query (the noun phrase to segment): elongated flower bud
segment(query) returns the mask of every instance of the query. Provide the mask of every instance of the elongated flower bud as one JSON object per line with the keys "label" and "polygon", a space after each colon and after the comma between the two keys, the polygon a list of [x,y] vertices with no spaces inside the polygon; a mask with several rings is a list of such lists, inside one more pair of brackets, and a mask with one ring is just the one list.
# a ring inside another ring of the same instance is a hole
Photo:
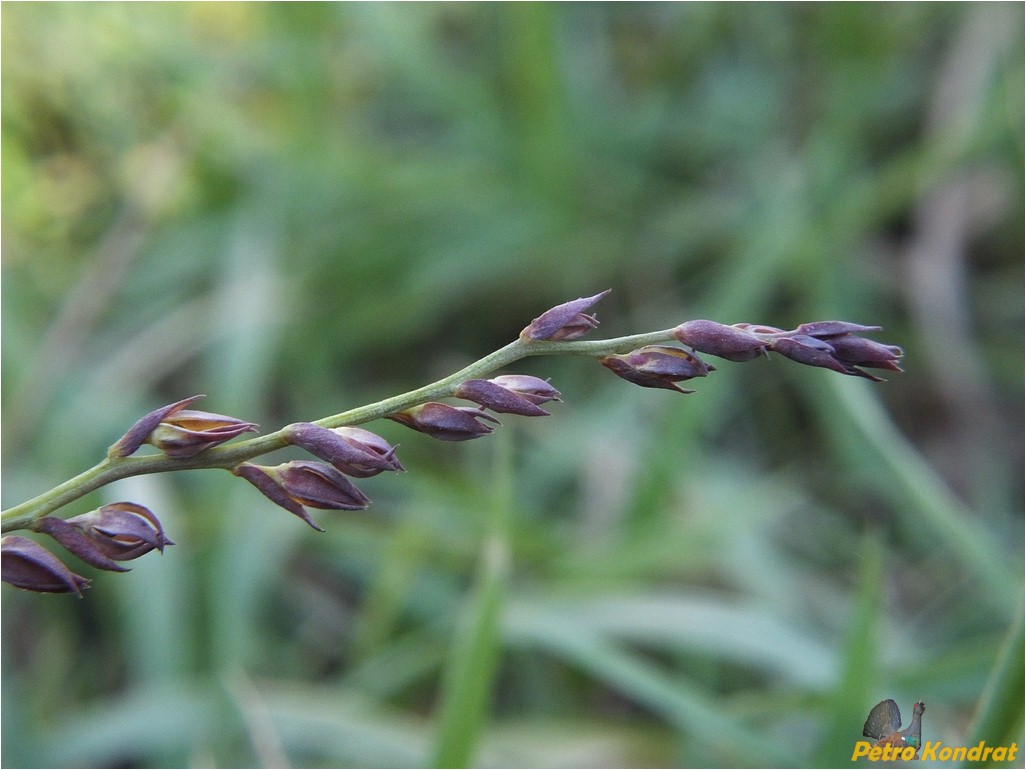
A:
{"label": "elongated flower bud", "polygon": [[310,423],[295,423],[284,428],[284,437],[289,443],[300,447],[323,460],[330,462],[336,469],[350,476],[361,478],[373,476],[384,471],[400,471],[404,469],[395,456],[395,447],[390,446],[384,439],[369,431],[354,427],[345,427],[330,429]]}
{"label": "elongated flower bud", "polygon": [[370,500],[340,471],[328,464],[306,461],[290,461],[274,467],[243,463],[233,469],[233,473],[249,481],[271,500],[300,518],[316,530],[324,531],[306,511],[304,506],[322,509],[339,510],[362,510],[369,506]]}
{"label": "elongated flower bud", "polygon": [[857,371],[839,361],[834,355],[833,348],[827,343],[806,335],[795,335],[774,340],[772,348],[773,351],[802,364],[826,368],[844,374],[856,374]]}
{"label": "elongated flower bud", "polygon": [[66,549],[88,564],[101,569],[119,572],[129,571],[127,567],[123,567],[101,551],[82,531],[63,519],[52,516],[46,516],[38,520],[34,526],[35,531],[49,535]]}
{"label": "elongated flower bud", "polygon": [[163,551],[165,547],[174,544],[166,535],[160,522],[150,510],[143,506],[129,502],[121,502],[104,505],[93,511],[65,520],[55,517],[44,517],[36,523],[35,529],[51,536],[69,551],[88,563],[99,568],[114,571],[128,571],[115,562],[135,559],[153,550]]}
{"label": "elongated flower bud", "polygon": [[650,345],[623,355],[611,355],[599,359],[600,363],[621,377],[643,387],[668,389],[683,393],[695,392],[681,388],[674,383],[698,377],[703,377],[715,368],[709,366],[696,356],[682,349],[669,346]]}
{"label": "elongated flower bud", "polygon": [[499,420],[480,410],[467,407],[455,407],[437,402],[428,402],[388,416],[391,419],[413,429],[443,441],[464,441],[491,433],[494,429],[480,420],[487,420],[498,424]]}
{"label": "elongated flower bud", "polygon": [[546,416],[550,414],[525,397],[492,381],[481,379],[476,379],[462,382],[455,391],[456,396],[469,400],[500,413],[508,413],[526,416]]}
{"label": "elongated flower bud", "polygon": [[34,541],[24,537],[11,535],[0,540],[0,579],[16,587],[32,591],[46,593],[74,593],[80,597],[83,589],[89,586],[90,580],[72,572],[56,557],[46,549]]}
{"label": "elongated flower bud", "polygon": [[533,320],[521,333],[522,338],[530,340],[571,340],[582,336],[598,326],[596,317],[584,313],[612,290],[607,290],[593,296],[574,300],[555,306]]}
{"label": "elongated flower bud", "polygon": [[896,346],[886,345],[858,336],[858,333],[879,331],[881,327],[861,325],[842,321],[823,321],[803,324],[791,331],[776,331],[765,336],[774,352],[803,364],[827,368],[844,374],[863,377],[878,382],[884,381],[880,377],[865,371],[861,367],[902,371],[898,363],[903,355],[902,349]]}
{"label": "elongated flower bud", "polygon": [[730,326],[707,320],[693,320],[680,325],[673,330],[673,336],[683,344],[695,350],[736,362],[748,361],[766,353],[768,343],[749,331],[734,326]]}
{"label": "elongated flower bud", "polygon": [[172,458],[190,458],[209,448],[225,442],[246,432],[256,430],[257,425],[231,417],[202,411],[190,410],[185,408],[204,396],[197,395],[162,407],[148,414],[135,423],[108,451],[110,457],[122,457],[131,455],[144,443],[150,443]]}
{"label": "elongated flower bud", "polygon": [[560,393],[547,381],[531,375],[509,374],[493,377],[489,381],[507,389],[538,405],[553,401],[559,401]]}

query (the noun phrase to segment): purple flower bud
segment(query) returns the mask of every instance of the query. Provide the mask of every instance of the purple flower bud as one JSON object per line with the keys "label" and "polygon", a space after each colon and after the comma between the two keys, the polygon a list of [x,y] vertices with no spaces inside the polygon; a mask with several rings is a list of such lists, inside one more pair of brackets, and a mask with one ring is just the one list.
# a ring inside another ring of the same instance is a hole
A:
{"label": "purple flower bud", "polygon": [[388,416],[390,419],[443,441],[460,441],[472,439],[492,432],[493,428],[479,421],[484,419],[498,424],[499,420],[480,410],[467,407],[455,407],[437,402],[429,402]]}
{"label": "purple flower bud", "polygon": [[612,290],[607,290],[591,297],[581,298],[555,306],[533,320],[521,333],[522,338],[532,340],[571,340],[582,336],[598,326],[598,322],[595,317],[584,313]]}
{"label": "purple flower bud", "polygon": [[880,331],[882,327],[876,326],[866,326],[844,321],[825,321],[802,324],[796,329],[794,333],[820,338],[828,338],[843,335]]}
{"label": "purple flower bud", "polygon": [[674,383],[698,377],[704,377],[713,369],[696,356],[684,350],[668,346],[653,345],[644,347],[623,355],[611,355],[599,359],[600,363],[622,378],[643,387],[668,389],[683,393],[695,392],[680,388]]}
{"label": "purple flower bud", "polygon": [[72,572],[50,552],[34,541],[20,536],[8,536],[0,540],[0,579],[16,587],[32,591],[48,593],[74,593],[81,597],[83,589],[89,586],[90,580]]}
{"label": "purple flower bud", "polygon": [[545,380],[529,375],[510,374],[497,376],[488,380],[513,392],[538,405],[552,401],[559,401],[560,393]]}
{"label": "purple flower bud", "polygon": [[395,447],[390,446],[384,439],[369,431],[354,427],[345,427],[330,429],[310,423],[296,423],[286,427],[284,431],[285,439],[290,443],[300,447],[321,459],[329,462],[340,471],[350,476],[361,478],[371,477],[383,471],[398,471],[405,470],[395,456]]}
{"label": "purple flower bud", "polygon": [[874,341],[848,334],[839,336],[829,338],[829,343],[834,350],[834,355],[843,362],[855,366],[884,369],[899,372],[903,371],[897,362],[904,354],[900,347],[881,344]]}
{"label": "purple flower bud", "polygon": [[695,350],[736,362],[746,361],[765,354],[768,343],[749,331],[737,326],[730,326],[707,320],[693,320],[680,325],[673,330],[674,337],[683,344]]}
{"label": "purple flower bud", "polygon": [[772,350],[800,363],[827,368],[844,374],[863,377],[878,382],[882,379],[858,367],[863,367],[902,371],[898,363],[903,354],[900,347],[883,344],[857,336],[859,332],[878,331],[881,327],[867,326],[841,321],[828,321],[803,324],[793,331],[773,333],[769,341]]}
{"label": "purple flower bud", "polygon": [[858,370],[844,364],[834,356],[832,346],[824,341],[805,335],[796,335],[792,337],[783,337],[772,342],[772,350],[790,359],[802,364],[826,368],[844,374],[859,374]]}
{"label": "purple flower bud", "polygon": [[233,472],[249,481],[271,500],[299,517],[318,531],[324,531],[308,514],[303,506],[334,510],[361,510],[369,507],[370,501],[342,472],[328,464],[306,461],[290,461],[274,467],[243,463],[236,467]]}
{"label": "purple flower bud", "polygon": [[289,496],[281,484],[280,473],[274,468],[248,463],[242,463],[231,471],[250,482],[263,494],[273,502],[300,518],[310,526],[320,532],[324,531],[308,513],[302,505]]}
{"label": "purple flower bud", "polygon": [[78,529],[106,556],[116,561],[133,560],[153,550],[163,553],[165,546],[175,545],[166,535],[158,518],[147,507],[129,502],[119,502],[104,505],[93,511],[68,519],[66,523]]}
{"label": "purple flower bud", "polygon": [[288,495],[301,504],[319,509],[340,510],[363,510],[369,506],[370,500],[342,473],[330,465],[316,462],[298,460],[288,462],[278,466],[282,486]]}
{"label": "purple flower bud", "polygon": [[227,416],[185,408],[204,396],[197,395],[162,407],[148,414],[135,423],[129,431],[111,447],[108,453],[110,457],[124,457],[132,454],[144,443],[150,443],[172,458],[190,458],[209,448],[227,441],[245,432],[256,430],[257,425]]}
{"label": "purple flower bud", "polygon": [[146,507],[129,502],[120,502],[105,505],[93,511],[65,520],[55,517],[44,517],[36,523],[35,529],[51,536],[71,552],[88,563],[99,568],[115,571],[128,571],[114,562],[135,559],[155,549],[163,553],[164,547],[175,544],[166,535],[158,518]]}
{"label": "purple flower bud", "polygon": [[456,396],[475,402],[496,412],[516,414],[524,416],[548,416],[548,412],[542,409],[530,400],[501,385],[488,380],[474,379],[460,383],[455,392]]}
{"label": "purple flower bud", "polygon": [[79,529],[59,517],[48,516],[40,519],[33,526],[35,531],[48,535],[85,562],[100,569],[122,572],[128,571],[128,568],[120,566],[112,559],[106,555]]}

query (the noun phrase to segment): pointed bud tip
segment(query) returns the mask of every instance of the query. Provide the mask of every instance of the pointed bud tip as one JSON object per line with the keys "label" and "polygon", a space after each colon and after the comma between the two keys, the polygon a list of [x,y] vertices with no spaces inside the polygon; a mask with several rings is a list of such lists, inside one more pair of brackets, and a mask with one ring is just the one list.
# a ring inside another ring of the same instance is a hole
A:
{"label": "pointed bud tip", "polygon": [[611,288],[592,296],[580,298],[553,307],[534,319],[521,333],[521,338],[535,341],[548,340],[557,341],[561,340],[565,341],[575,339],[584,335],[599,325],[596,318],[584,312],[610,293]]}

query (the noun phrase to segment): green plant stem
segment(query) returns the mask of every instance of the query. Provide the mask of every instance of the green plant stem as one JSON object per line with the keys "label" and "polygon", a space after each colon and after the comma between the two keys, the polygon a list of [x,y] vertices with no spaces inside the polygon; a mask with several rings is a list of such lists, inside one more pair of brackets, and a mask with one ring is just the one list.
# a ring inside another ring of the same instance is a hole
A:
{"label": "green plant stem", "polygon": [[[91,468],[34,498],[0,513],[3,532],[31,528],[41,518],[97,489],[117,480],[139,475],[198,469],[231,469],[250,459],[285,447],[284,429],[229,445],[211,448],[192,458],[176,459],[161,455],[134,457],[109,457]],[[629,351],[643,346],[673,340],[672,329],[602,340],[542,341],[519,339],[493,352],[455,373],[418,389],[315,421],[317,425],[330,428],[366,423],[426,402],[453,396],[458,385],[467,380],[479,378],[525,357],[548,355],[571,355],[597,357]]]}

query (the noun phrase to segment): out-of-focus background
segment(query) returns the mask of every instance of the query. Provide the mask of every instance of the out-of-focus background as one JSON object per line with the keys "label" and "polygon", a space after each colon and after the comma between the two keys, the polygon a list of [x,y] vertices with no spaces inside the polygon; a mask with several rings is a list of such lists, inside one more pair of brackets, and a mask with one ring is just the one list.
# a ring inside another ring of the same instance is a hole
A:
{"label": "out-of-focus background", "polygon": [[877,340],[905,347],[905,372],[879,385],[775,358],[719,367],[688,396],[633,387],[586,359],[527,359],[514,370],[551,378],[565,398],[547,419],[507,418],[494,436],[445,445],[389,422],[368,425],[396,443],[408,472],[360,482],[374,503],[366,513],[315,512],[327,532],[319,535],[227,473],[211,471],[129,479],[70,506],[69,515],[120,499],[152,507],[178,545],[118,575],[67,562],[95,580],[83,600],[3,589],[3,766],[846,766],[869,709],[881,699],[927,702],[922,737],[955,745],[1023,741],[1023,7],[1019,4],[3,4],[3,503],[13,506],[93,464],[138,416],[164,403],[205,392],[201,407],[276,427],[387,397],[440,377],[506,343],[546,307],[608,288],[595,337],[652,331],[695,318],[780,325],[838,318],[886,327]]}

